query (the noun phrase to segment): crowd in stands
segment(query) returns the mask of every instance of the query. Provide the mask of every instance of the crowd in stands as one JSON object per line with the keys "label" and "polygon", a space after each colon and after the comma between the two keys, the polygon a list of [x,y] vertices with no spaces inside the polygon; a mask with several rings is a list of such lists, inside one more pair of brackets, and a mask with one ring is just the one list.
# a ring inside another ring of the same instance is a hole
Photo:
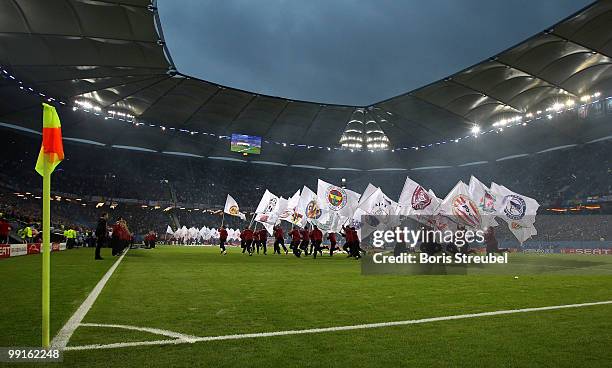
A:
{"label": "crowd in stands", "polygon": [[[535,198],[542,205],[554,205],[563,200],[591,195],[607,195],[612,193],[611,166],[612,148],[609,140],[571,148],[543,153],[527,158],[520,158],[481,165],[431,170],[400,172],[341,172],[257,165],[257,175],[244,175],[245,165],[249,165],[248,172],[254,171],[251,164],[138,152],[65,142],[66,158],[53,174],[53,189],[65,193],[103,197],[107,200],[121,198],[201,204],[207,208],[222,208],[227,194],[231,193],[244,210],[253,210],[265,189],[287,198],[304,185],[316,190],[317,177],[339,185],[343,177],[349,189],[362,192],[370,181],[381,188],[392,198],[398,198],[408,172],[412,179],[433,190],[440,196],[444,196],[458,180],[469,181],[470,175],[475,175],[483,182],[495,181],[519,193]],[[40,192],[41,178],[33,169],[40,146],[38,137],[3,131],[5,140],[0,168],[0,187],[6,188],[0,192],[0,212],[27,222],[37,222],[40,218],[40,202],[33,197]],[[220,222],[220,215],[202,211],[180,210],[167,211],[120,203],[111,213],[120,213],[135,234],[147,234],[151,229],[163,234],[167,225],[177,222],[188,227],[215,226]],[[109,208],[96,208],[95,204],[64,201],[53,202],[53,218],[57,226],[86,229],[92,229],[99,214]],[[30,197],[17,197],[12,194],[16,190],[33,193]],[[236,219],[225,217],[230,226],[240,226]]]}

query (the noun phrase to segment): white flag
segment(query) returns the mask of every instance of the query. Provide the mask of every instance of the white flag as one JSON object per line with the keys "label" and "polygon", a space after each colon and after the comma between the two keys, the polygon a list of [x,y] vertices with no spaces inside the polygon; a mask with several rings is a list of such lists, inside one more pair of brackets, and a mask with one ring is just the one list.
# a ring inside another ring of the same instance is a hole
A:
{"label": "white flag", "polygon": [[278,197],[270,192],[266,188],[266,190],[256,209],[255,213],[259,214],[264,213],[270,213],[275,211],[273,210],[277,207],[278,201]]}
{"label": "white flag", "polygon": [[501,199],[496,195],[487,187],[475,177],[471,175],[470,181],[468,186],[469,196],[475,201],[482,216],[482,228],[484,229],[491,226],[498,226],[498,224],[495,220],[496,211],[496,207],[499,207]]}
{"label": "white flag", "polygon": [[322,214],[320,205],[318,201],[317,196],[311,189],[306,186],[305,185],[302,189],[300,197],[298,204],[296,208],[294,217],[291,222],[296,225],[301,227],[305,226],[306,222],[309,221],[318,220]]}
{"label": "white flag", "polygon": [[167,227],[166,233],[171,235],[175,234],[174,233],[169,225]]}
{"label": "white flag", "polygon": [[380,189],[370,183],[369,183],[367,187],[361,196],[359,200],[358,205],[360,205],[366,200],[373,194],[375,193],[377,189]]}
{"label": "white flag", "polygon": [[395,215],[397,203],[393,201],[387,196],[384,194],[380,188],[376,188],[375,190],[366,200],[360,201],[358,208],[362,209],[366,214],[371,215],[384,216]]}
{"label": "white flag", "polygon": [[246,218],[245,214],[244,214],[239,211],[239,207],[237,203],[232,196],[228,194],[227,197],[224,209],[224,213],[226,213],[230,215],[239,217],[243,220],[247,219]]}
{"label": "white flag", "polygon": [[331,184],[319,179],[318,184],[317,196],[323,212],[329,212],[337,214],[339,216],[350,218],[353,214],[358,205],[360,197],[360,194],[350,190],[340,187]]}
{"label": "white flag", "polygon": [[509,229],[515,236],[521,244],[532,236],[537,235],[537,231],[534,226],[536,216],[539,204],[536,200],[529,197],[518,194],[501,185],[492,182],[491,187],[491,191],[501,199],[499,206],[496,209],[496,214],[507,222]]}
{"label": "white flag", "polygon": [[407,177],[398,202],[399,209],[398,209],[397,213],[402,215],[414,217],[421,216],[428,216],[435,215],[441,202],[432,191],[427,191],[420,185]]}
{"label": "white flag", "polygon": [[475,201],[469,196],[469,189],[467,185],[460,180],[451,191],[447,195],[440,205],[439,213],[449,218],[459,225],[465,226],[474,229],[483,229],[482,216]]}
{"label": "white flag", "polygon": [[288,199],[284,210],[280,212],[279,217],[280,219],[288,222],[293,223],[297,217],[296,212],[299,203],[300,197],[300,190],[298,190],[293,196]]}

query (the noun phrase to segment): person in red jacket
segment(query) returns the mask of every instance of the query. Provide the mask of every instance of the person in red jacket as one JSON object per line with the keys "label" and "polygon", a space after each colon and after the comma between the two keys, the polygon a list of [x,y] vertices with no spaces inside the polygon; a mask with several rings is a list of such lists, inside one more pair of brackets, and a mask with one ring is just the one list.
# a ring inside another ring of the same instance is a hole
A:
{"label": "person in red jacket", "polygon": [[244,250],[243,248],[243,254],[245,249],[248,251],[250,257],[251,256],[253,255],[253,248],[254,232],[251,228],[247,228],[244,230],[245,248]]}
{"label": "person in red jacket", "polygon": [[224,255],[226,255],[227,254],[225,244],[227,240],[228,234],[228,233],[224,225],[223,224],[219,230],[219,245],[221,250],[221,254]]}
{"label": "person in red jacket", "polygon": [[327,238],[330,242],[330,248],[329,246],[330,256],[333,256],[333,252],[336,250],[336,246],[337,242],[336,235],[334,232],[330,232],[327,236]]}
{"label": "person in red jacket", "polygon": [[350,228],[351,227],[346,226],[342,226],[343,233],[340,234],[345,238],[345,243],[342,248],[347,254],[347,258],[350,258],[353,254],[354,242],[353,233]]}
{"label": "person in red jacket", "polygon": [[304,253],[305,257],[309,255],[308,250],[309,242],[310,242],[308,229],[305,226],[304,228],[300,230],[300,235],[301,239],[300,248]]}
{"label": "person in red jacket", "polygon": [[317,253],[320,253],[322,257],[322,251],[320,247],[322,243],[323,235],[323,234],[319,228],[315,225],[314,225],[312,230],[310,234],[311,242],[311,253],[313,254],[313,258],[316,259]]}
{"label": "person in red jacket", "polygon": [[258,235],[257,250],[258,255],[259,253],[260,245],[263,249],[263,254],[267,256],[267,239],[268,235],[267,230],[264,228],[257,232]]}
{"label": "person in red jacket", "polygon": [[291,230],[290,235],[292,239],[290,246],[290,247],[293,251],[294,255],[299,258],[301,254],[301,252],[298,248],[298,247],[300,243],[300,232],[296,226],[293,226],[292,231]]}
{"label": "person in red jacket", "polygon": [[246,246],[246,228],[247,230],[246,226],[241,232],[240,235],[240,239],[241,243],[242,253],[244,254],[247,249]]}
{"label": "person in red jacket", "polygon": [[281,244],[286,255],[288,251],[284,243],[284,234],[282,228],[278,225],[274,227],[274,238],[275,236],[274,249],[273,254],[277,254],[275,253],[281,254],[280,248]]}
{"label": "person in red jacket", "polygon": [[9,235],[12,228],[9,223],[9,222],[4,219],[5,218],[0,218],[0,244],[8,244],[9,242]]}

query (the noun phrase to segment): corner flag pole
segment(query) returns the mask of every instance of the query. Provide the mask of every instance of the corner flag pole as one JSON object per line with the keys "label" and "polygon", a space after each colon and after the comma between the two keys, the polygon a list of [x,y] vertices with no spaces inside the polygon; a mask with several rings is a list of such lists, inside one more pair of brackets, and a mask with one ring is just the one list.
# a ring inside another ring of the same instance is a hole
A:
{"label": "corner flag pole", "polygon": [[45,348],[50,348],[50,256],[51,251],[50,240],[50,197],[51,175],[57,165],[64,159],[64,155],[60,120],[54,107],[43,102],[43,116],[42,143],[39,155],[36,164],[35,169],[43,178],[43,209],[42,230],[43,234],[42,255],[42,345]]}
{"label": "corner flag pole", "polygon": [[49,349],[50,343],[50,255],[51,251],[50,242],[50,194],[51,174],[47,160],[44,160],[43,191],[42,200],[43,198],[43,212],[42,235],[43,239],[42,254],[42,337],[42,346]]}

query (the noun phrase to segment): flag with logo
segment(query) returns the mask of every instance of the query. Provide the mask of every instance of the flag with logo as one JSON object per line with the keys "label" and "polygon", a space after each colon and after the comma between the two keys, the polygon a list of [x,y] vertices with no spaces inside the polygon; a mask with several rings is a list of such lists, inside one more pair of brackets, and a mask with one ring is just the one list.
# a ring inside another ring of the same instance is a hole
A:
{"label": "flag with logo", "polygon": [[225,206],[224,209],[224,213],[241,218],[242,220],[246,220],[246,218],[245,214],[241,213],[238,205],[234,198],[230,195],[228,193],[226,200]]}
{"label": "flag with logo", "polygon": [[482,217],[482,228],[484,229],[491,226],[499,226],[495,219],[496,213],[496,207],[499,207],[498,201],[501,199],[479,180],[475,177],[471,176],[468,188],[469,195],[476,203]]}
{"label": "flag with logo", "polygon": [[317,198],[322,207],[321,210],[324,212],[329,212],[337,214],[339,216],[350,218],[357,207],[360,199],[360,194],[350,190],[340,187],[331,184],[319,179],[318,182]]}
{"label": "flag with logo", "polygon": [[295,211],[295,214],[291,222],[296,225],[301,227],[305,226],[306,222],[317,221],[321,216],[321,208],[316,194],[311,189],[304,185],[301,192],[299,201]]}
{"label": "flag with logo", "polygon": [[515,236],[521,244],[532,236],[537,235],[537,231],[534,225],[539,204],[535,199],[516,193],[501,185],[495,183],[491,183],[491,189],[492,193],[500,198],[499,204],[496,208],[496,215],[506,221],[510,230]]}
{"label": "flag with logo", "polygon": [[166,231],[167,234],[173,235],[174,233],[171,227],[168,224]]}
{"label": "flag with logo", "polygon": [[296,217],[296,210],[299,203],[300,197],[300,190],[297,190],[289,199],[285,200],[284,209],[282,205],[281,207],[282,209],[279,214],[279,219],[292,223],[294,218]]}
{"label": "flag with logo", "polygon": [[415,218],[425,216],[431,216],[436,214],[441,201],[432,192],[427,190],[419,184],[407,177],[398,202],[398,214]]}
{"label": "flag with logo", "polygon": [[264,224],[274,225],[278,219],[279,197],[273,194],[266,189],[266,190],[259,204],[256,209],[255,214],[256,212],[255,220],[260,223]]}
{"label": "flag with logo", "polygon": [[473,229],[483,229],[482,216],[475,201],[470,196],[468,186],[460,180],[451,191],[447,195],[440,205],[439,214],[447,217],[458,225]]}

